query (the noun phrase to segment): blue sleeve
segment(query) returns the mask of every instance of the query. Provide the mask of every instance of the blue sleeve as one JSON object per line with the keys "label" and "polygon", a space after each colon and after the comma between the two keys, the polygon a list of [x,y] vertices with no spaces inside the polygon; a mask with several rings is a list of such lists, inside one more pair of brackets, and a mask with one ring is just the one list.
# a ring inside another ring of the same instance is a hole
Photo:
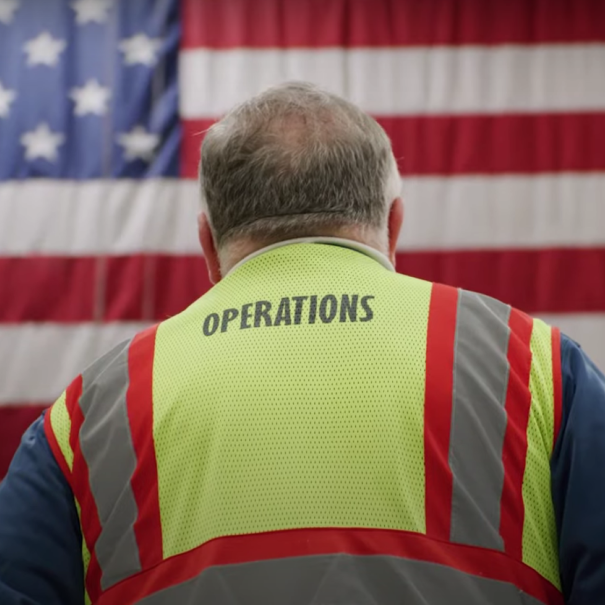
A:
{"label": "blue sleeve", "polygon": [[571,605],[591,605],[605,602],[605,378],[578,345],[566,337],[561,338],[561,348],[563,387],[563,405],[561,426],[551,461],[553,498],[559,542],[559,551],[562,585],[566,604]]}
{"label": "blue sleeve", "polygon": [[43,417],[40,417],[26,432],[11,464],[7,476],[0,484],[0,604],[5,605],[84,605],[83,569],[80,525],[71,490],[52,454],[43,429]]}

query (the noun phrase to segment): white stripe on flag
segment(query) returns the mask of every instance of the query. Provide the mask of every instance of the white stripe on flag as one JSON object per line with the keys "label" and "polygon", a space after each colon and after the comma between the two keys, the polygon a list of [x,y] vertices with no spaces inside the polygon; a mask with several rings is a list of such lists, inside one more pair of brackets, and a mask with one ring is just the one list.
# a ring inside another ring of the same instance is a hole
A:
{"label": "white stripe on flag", "polygon": [[28,324],[0,325],[0,367],[2,367],[2,379],[0,383],[0,405],[4,403],[48,403],[56,399],[75,377],[96,359],[120,342],[132,337],[135,333],[147,327],[148,323],[90,323],[70,325],[62,324]]}
{"label": "white stripe on flag", "polygon": [[[87,255],[116,255],[148,253],[199,254],[200,249],[197,237],[198,185],[192,180],[158,179],[142,181],[127,180],[67,181],[34,179],[27,181],[15,181],[0,185],[0,256],[21,256],[40,254],[64,256]],[[558,175],[478,177],[432,177],[403,179],[403,194],[406,207],[405,221],[399,244],[399,250],[439,250],[485,248],[591,247],[605,245],[605,173],[563,173]]]}
{"label": "white stripe on flag", "polygon": [[522,176],[431,178],[403,179],[403,198],[406,205],[406,214],[398,248],[433,250],[495,248],[585,247],[605,245],[605,173],[562,173],[555,175]]}
{"label": "white stripe on flag", "polygon": [[241,49],[218,51],[200,48],[183,50],[180,57],[181,83],[180,110],[183,118],[213,118],[221,115],[234,105],[270,86],[288,80],[308,80],[347,98],[373,115],[490,113],[513,112],[552,112],[605,109],[605,79],[602,74],[605,61],[605,44],[545,45],[532,46],[381,48],[336,49]]}
{"label": "white stripe on flag", "polygon": [[23,181],[10,181],[0,185],[0,255],[23,256],[34,254],[61,255],[115,255],[151,252],[186,253],[201,250],[197,241],[196,217],[199,210],[197,183],[179,179],[111,180],[107,179],[79,181],[31,179]]}

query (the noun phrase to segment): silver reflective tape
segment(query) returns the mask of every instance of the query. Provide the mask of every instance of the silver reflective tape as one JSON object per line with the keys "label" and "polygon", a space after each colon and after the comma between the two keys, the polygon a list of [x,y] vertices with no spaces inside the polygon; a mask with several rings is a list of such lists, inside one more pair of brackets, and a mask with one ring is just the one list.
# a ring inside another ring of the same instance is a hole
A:
{"label": "silver reflective tape", "polygon": [[332,554],[267,560],[241,564],[212,567],[190,580],[162,590],[137,602],[141,605],[198,605],[204,603],[215,605],[354,605],[543,605],[539,600],[522,592],[514,585],[469,574],[438,564],[383,555],[363,556],[344,554]]}
{"label": "silver reflective tape", "polygon": [[500,506],[504,477],[502,450],[507,421],[504,407],[508,382],[509,368],[507,357],[510,330],[507,326],[511,308],[493,299],[461,290],[459,300],[455,345],[452,414],[449,461],[453,476],[453,484],[450,539],[454,542],[499,550],[503,550],[503,541],[499,534]]}
{"label": "silver reflective tape", "polygon": [[142,570],[134,530],[138,510],[130,482],[136,466],[136,459],[127,415],[126,396],[129,382],[128,367],[128,350],[130,342],[120,345],[96,362],[83,373],[83,392],[80,403],[84,418],[80,433],[80,446],[89,471],[90,488],[97,506],[101,528],[101,533],[95,545],[95,553],[102,571],[101,588],[106,589],[126,577]]}

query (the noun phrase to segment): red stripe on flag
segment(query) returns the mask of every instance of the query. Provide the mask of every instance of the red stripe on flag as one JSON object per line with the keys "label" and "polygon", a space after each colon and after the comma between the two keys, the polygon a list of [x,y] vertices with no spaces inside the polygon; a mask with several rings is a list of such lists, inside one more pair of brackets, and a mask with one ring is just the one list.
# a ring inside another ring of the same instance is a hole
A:
{"label": "red stripe on flag", "polygon": [[205,260],[200,256],[185,256],[181,257],[167,256],[159,256],[156,261],[155,270],[155,281],[153,316],[155,320],[161,321],[182,311],[204,293],[210,289],[212,285],[209,278]]}
{"label": "red stripe on flag", "polygon": [[200,159],[200,150],[206,131],[218,120],[215,118],[202,118],[198,119],[181,120],[182,134],[180,152],[180,173],[182,177],[195,179],[198,175],[198,171]]}
{"label": "red stripe on flag", "polygon": [[532,358],[530,345],[533,323],[532,319],[513,308],[510,315],[509,324],[511,332],[508,351],[509,375],[505,406],[507,417],[507,423],[504,440],[502,457],[504,468],[504,483],[501,501],[500,533],[503,539],[505,552],[515,559],[522,560],[522,541],[524,518],[524,506],[522,488],[526,463],[527,443],[527,429],[531,406],[531,394],[529,388],[530,373]]}
{"label": "red stripe on flag", "polygon": [[96,274],[96,259],[87,257],[67,257],[30,256],[26,257],[0,257],[0,322],[45,321],[87,321],[93,318]]}
{"label": "red stripe on flag", "polygon": [[132,487],[138,509],[138,514],[134,529],[142,568],[146,569],[159,563],[163,557],[162,534],[159,499],[157,466],[153,435],[153,367],[157,326],[154,326],[138,334],[130,345],[128,358],[129,380],[127,395],[127,409],[133,444],[137,459],[137,464],[131,480]]}
{"label": "red stripe on flag", "polygon": [[127,605],[137,602],[147,596],[197,577],[210,567],[243,564],[263,560],[343,553],[360,556],[377,554],[443,565],[472,575],[512,584],[544,604],[563,605],[563,599],[560,591],[530,567],[497,551],[438,541],[418,533],[390,530],[347,528],[310,528],[223,537],[210,541],[195,549],[168,559],[153,569],[143,571],[108,589],[99,600],[98,605]]}
{"label": "red stripe on flag", "polygon": [[70,385],[66,391],[66,407],[71,419],[70,443],[74,456],[72,471],[72,491],[80,506],[80,518],[83,536],[91,556],[86,576],[86,588],[91,599],[95,601],[101,590],[101,571],[94,548],[101,532],[101,526],[95,500],[90,488],[89,475],[89,469],[80,448],[79,434],[85,418],[79,404],[83,386],[83,380],[81,374]]}
{"label": "red stripe on flag", "polygon": [[426,353],[426,373],[424,415],[425,487],[425,500],[426,532],[428,536],[449,542],[450,536],[453,478],[448,459],[450,438],[453,390],[453,373],[458,294],[456,289],[436,284],[432,287],[428,323]]}
{"label": "red stripe on flag", "polygon": [[[605,170],[605,154],[601,153],[602,142],[605,138],[605,112],[591,113],[581,113],[435,116],[397,116],[376,118],[391,139],[394,154],[398,161],[400,171],[404,176],[421,175],[507,174],[531,174],[549,172]],[[202,140],[207,129],[214,123],[214,119],[183,120],[182,156],[181,173],[185,178],[196,178]]]}
{"label": "red stripe on flag", "polygon": [[429,281],[440,282],[485,294],[530,313],[564,313],[600,311],[605,309],[605,280],[594,279],[599,275],[605,275],[605,249],[594,248],[579,249],[564,249],[443,251],[402,253],[397,255],[397,271]]}
{"label": "red stripe on flag", "polygon": [[22,435],[26,430],[40,415],[46,406],[21,404],[17,405],[2,404],[0,407],[0,480],[2,480],[6,474],[9,465],[20,442]]}
{"label": "red stripe on flag", "polygon": [[551,328],[552,334],[552,363],[554,395],[554,421],[553,444],[553,448],[556,443],[562,419],[562,398],[563,400],[562,387],[561,360],[561,337],[560,330],[556,328]]}
{"label": "red stripe on flag", "polygon": [[365,0],[307,0],[300,2],[285,0],[233,0],[221,2],[213,0],[184,0],[182,4],[183,47],[206,47],[219,49],[239,47],[318,47],[322,46],[363,47],[411,45],[438,45],[527,43],[598,41],[605,40],[605,4],[599,0],[577,0],[573,2],[561,0],[509,0],[505,2],[487,2],[483,0],[422,0],[392,0],[388,2],[369,2]]}
{"label": "red stripe on flag", "polygon": [[[441,251],[417,251],[397,254],[397,268],[399,272],[418,278],[463,288],[489,295],[530,313],[580,313],[605,311],[605,281],[594,278],[605,274],[605,248],[569,248],[565,249]],[[183,310],[211,287],[202,256],[176,255],[149,255],[142,260],[141,255],[113,257],[108,261],[109,277],[115,271],[117,277],[108,279],[104,295],[105,305],[104,321],[161,321]],[[21,261],[22,279],[21,288],[14,290],[0,288],[0,323],[35,322],[49,321],[58,322],[96,321],[92,308],[85,314],[77,310],[73,316],[62,312],[57,315],[51,304],[44,315],[43,304],[32,314],[33,307],[47,294],[43,286],[46,280],[28,279],[31,274],[39,275],[38,256]],[[66,291],[62,303],[65,309],[78,309],[80,299],[91,299],[98,286],[84,280]],[[43,259],[43,267],[53,274],[61,267],[77,264],[80,260],[68,257]],[[9,305],[11,313],[3,314]]]}
{"label": "red stripe on flag", "polygon": [[[83,259],[71,257],[54,257],[0,258],[0,266],[17,265],[7,271],[21,271],[18,288],[0,288],[0,323],[46,322],[71,323],[90,321],[148,321],[163,320],[181,311],[209,289],[211,285],[207,274],[205,262],[201,256],[145,255],[102,257],[85,260],[93,272],[97,261],[105,265],[105,280],[95,279],[75,279],[62,291],[47,288],[47,284],[58,274],[70,275],[78,272]],[[102,299],[98,306],[82,302],[96,299]],[[50,299],[49,304],[45,304],[48,294]]]}

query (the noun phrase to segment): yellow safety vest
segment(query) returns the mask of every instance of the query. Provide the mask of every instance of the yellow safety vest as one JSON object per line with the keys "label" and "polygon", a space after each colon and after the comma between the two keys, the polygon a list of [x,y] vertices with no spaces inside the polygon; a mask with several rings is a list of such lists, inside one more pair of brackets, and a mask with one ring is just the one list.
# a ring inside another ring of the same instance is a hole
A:
{"label": "yellow safety vest", "polygon": [[377,603],[562,604],[550,477],[550,460],[561,414],[559,332],[491,298],[393,273],[368,256],[339,245],[296,243],[272,249],[245,262],[181,314],[141,333],[98,360],[71,384],[46,416],[46,435],[74,493],[82,527],[87,599],[94,604],[280,603]]}

